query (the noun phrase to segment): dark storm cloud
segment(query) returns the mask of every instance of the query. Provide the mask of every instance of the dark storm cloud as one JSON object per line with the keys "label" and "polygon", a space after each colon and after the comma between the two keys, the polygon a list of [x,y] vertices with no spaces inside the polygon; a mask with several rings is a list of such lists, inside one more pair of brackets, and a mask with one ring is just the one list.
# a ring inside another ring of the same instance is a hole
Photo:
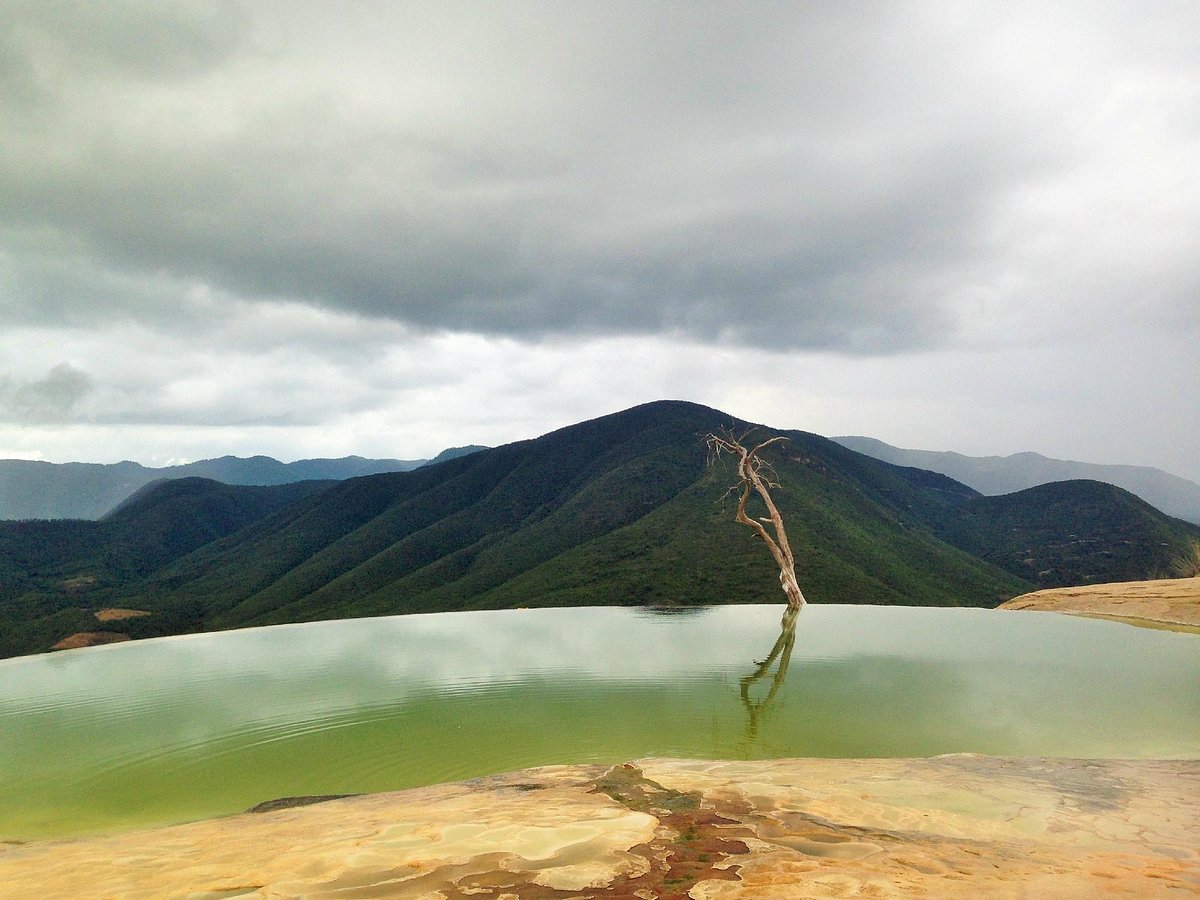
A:
{"label": "dark storm cloud", "polygon": [[[956,14],[957,24],[940,23],[936,10],[897,12],[888,6],[348,5],[335,17],[325,5],[7,4],[4,133],[12,138],[0,166],[0,202],[13,244],[70,245],[100,270],[197,280],[246,298],[290,298],[429,328],[529,336],[544,334],[656,333],[775,346],[880,352],[939,343],[952,333],[959,313],[948,285],[968,281],[999,252],[989,230],[1007,197],[1062,167],[1067,149],[1057,106],[1037,103],[1028,84],[1007,83],[993,58],[975,59],[992,25],[986,10]],[[96,305],[84,292],[67,292],[56,303]]]}
{"label": "dark storm cloud", "polygon": [[1132,307],[1165,321],[1196,322],[1193,189],[1168,190],[1192,167],[1161,153],[1164,137],[1180,158],[1196,145],[1196,52],[1178,36],[1198,24],[1195,7],[1033,6],[958,4],[338,4],[110,4],[4,4],[0,178],[8,291],[0,297],[0,315],[10,320],[120,318],[186,321],[193,301],[162,286],[196,284],[244,302],[292,300],[425,328],[517,336],[639,334],[869,354],[953,344],[961,337],[1060,331]]}

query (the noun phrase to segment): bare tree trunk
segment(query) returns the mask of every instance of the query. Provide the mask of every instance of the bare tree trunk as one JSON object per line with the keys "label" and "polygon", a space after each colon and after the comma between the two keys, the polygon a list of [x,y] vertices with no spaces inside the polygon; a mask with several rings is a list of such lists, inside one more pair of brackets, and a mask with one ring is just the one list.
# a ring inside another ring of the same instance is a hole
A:
{"label": "bare tree trunk", "polygon": [[[788,439],[781,436],[772,438],[748,449],[741,441],[731,435],[708,434],[705,438],[711,452],[715,457],[727,452],[737,457],[738,484],[729,490],[739,490],[739,498],[735,517],[736,521],[749,527],[763,540],[780,569],[779,579],[790,608],[798,609],[806,603],[798,584],[794,560],[782,518],[769,492],[769,487],[780,487],[764,475],[772,470],[759,454],[767,446]],[[757,494],[766,506],[768,515],[759,519],[751,518],[745,510],[752,492]],[[769,532],[763,523],[770,525],[773,533]]]}

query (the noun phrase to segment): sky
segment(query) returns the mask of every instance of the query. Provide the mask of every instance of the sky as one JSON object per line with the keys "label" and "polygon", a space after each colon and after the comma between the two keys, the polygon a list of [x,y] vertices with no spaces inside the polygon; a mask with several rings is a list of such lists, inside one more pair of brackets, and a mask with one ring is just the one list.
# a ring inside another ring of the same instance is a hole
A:
{"label": "sky", "polygon": [[289,2],[0,0],[0,457],[158,465],[222,455],[428,457],[451,445],[507,443],[655,399],[687,399],[778,428],[872,436],[899,446],[987,455],[1031,450],[1078,461],[1151,465],[1200,482],[1200,41],[1200,3],[1185,2],[646,2]]}

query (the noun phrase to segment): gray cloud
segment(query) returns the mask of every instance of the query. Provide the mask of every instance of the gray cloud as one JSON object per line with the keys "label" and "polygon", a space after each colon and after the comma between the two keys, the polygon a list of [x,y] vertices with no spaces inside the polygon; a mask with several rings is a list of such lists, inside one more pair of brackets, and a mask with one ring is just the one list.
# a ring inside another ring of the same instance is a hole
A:
{"label": "gray cloud", "polygon": [[[1000,23],[990,7],[673,6],[664,4],[346,5],[332,28],[327,6],[114,5],[92,23],[74,5],[10,4],[8,80],[28,84],[32,105],[6,104],[0,122],[13,140],[0,165],[0,201],[10,242],[55,255],[65,246],[100,270],[202,283],[241,299],[286,298],[421,327],[510,335],[657,333],[713,341],[870,354],[944,345],[979,318],[962,297],[986,293],[1009,321],[1038,323],[1047,304],[1088,315],[1098,274],[1113,297],[1149,296],[1163,316],[1188,314],[1200,266],[1192,239],[1153,273],[1088,258],[1089,245],[1120,239],[1137,225],[1178,234],[1200,223],[1194,208],[1140,204],[1105,182],[1125,161],[1110,145],[1197,140],[1195,115],[1093,134],[1079,124],[1107,114],[1116,95],[1164,97],[1165,86],[1200,77],[1196,58],[1173,37],[1196,10],[1139,12],[1136,41],[1123,41],[1122,7],[1070,8],[1058,20],[1016,8]],[[130,315],[153,314],[155,303],[125,296]],[[1173,169],[1148,175],[1147,186],[1184,177]],[[96,307],[74,291],[54,302]],[[1165,101],[1164,115],[1186,109],[1182,97]],[[1088,259],[1085,275],[1070,271],[1081,253]],[[1120,222],[1134,208],[1149,222]],[[1056,241],[1056,259],[1035,256]]]}
{"label": "gray cloud", "polygon": [[21,423],[52,424],[71,420],[78,406],[93,391],[93,382],[88,374],[66,363],[60,363],[52,368],[43,378],[27,380],[0,374],[0,419]]}
{"label": "gray cloud", "polygon": [[1192,348],[1200,338],[1200,183],[1193,174],[1200,143],[1200,8],[1190,2],[836,4],[327,2],[0,2],[0,373],[0,454],[164,458],[224,453],[430,455],[448,444],[512,440],[659,396],[687,397],[753,419],[831,433],[866,432],[901,445],[982,453],[1030,449],[1092,461],[1155,463],[1194,478],[1199,422],[1181,413],[1200,389]]}
{"label": "gray cloud", "polygon": [[236,53],[246,32],[246,20],[234,3],[221,0],[210,2],[179,0],[168,5],[146,0],[107,0],[103,3],[80,4],[65,0],[5,0],[0,6],[7,27],[0,37],[4,62],[0,75],[18,102],[44,102],[62,94],[82,80],[157,82],[179,81],[205,74]]}

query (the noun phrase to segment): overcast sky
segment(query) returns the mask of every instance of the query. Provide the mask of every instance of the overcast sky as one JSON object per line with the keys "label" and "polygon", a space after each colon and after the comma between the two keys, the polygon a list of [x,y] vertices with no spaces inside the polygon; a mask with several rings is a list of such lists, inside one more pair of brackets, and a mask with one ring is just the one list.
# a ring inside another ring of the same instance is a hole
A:
{"label": "overcast sky", "polygon": [[900,446],[992,455],[1031,450],[1069,459],[1151,465],[1200,481],[1200,3],[1185,2],[583,3],[74,2],[0,0],[0,457],[156,464],[221,455],[426,457],[449,445],[508,442],[653,399],[685,398],[778,427],[873,436]]}

